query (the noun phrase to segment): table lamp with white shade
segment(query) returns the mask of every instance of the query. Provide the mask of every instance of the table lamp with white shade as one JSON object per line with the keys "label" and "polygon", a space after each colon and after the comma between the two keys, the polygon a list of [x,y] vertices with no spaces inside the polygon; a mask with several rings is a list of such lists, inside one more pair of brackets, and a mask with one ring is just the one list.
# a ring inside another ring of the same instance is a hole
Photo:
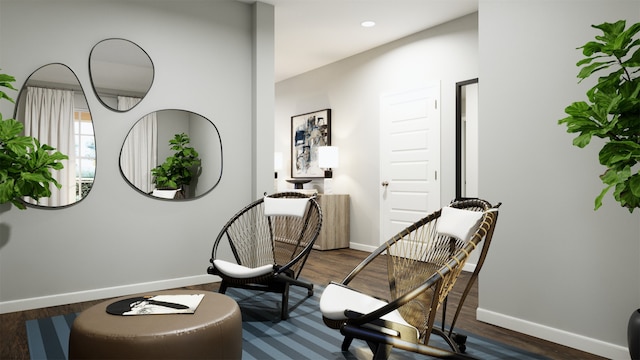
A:
{"label": "table lamp with white shade", "polygon": [[339,164],[339,152],[338,147],[334,146],[322,146],[318,148],[318,165],[320,168],[325,170],[324,175],[324,194],[333,194],[332,183],[332,169],[338,168]]}

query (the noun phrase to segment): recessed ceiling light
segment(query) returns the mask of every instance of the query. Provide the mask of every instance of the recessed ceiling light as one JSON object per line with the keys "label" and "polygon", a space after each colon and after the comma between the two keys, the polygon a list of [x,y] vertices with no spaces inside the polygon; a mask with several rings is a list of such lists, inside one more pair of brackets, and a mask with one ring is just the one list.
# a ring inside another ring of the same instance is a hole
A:
{"label": "recessed ceiling light", "polygon": [[362,27],[373,27],[377,24],[373,21],[363,21],[361,24]]}

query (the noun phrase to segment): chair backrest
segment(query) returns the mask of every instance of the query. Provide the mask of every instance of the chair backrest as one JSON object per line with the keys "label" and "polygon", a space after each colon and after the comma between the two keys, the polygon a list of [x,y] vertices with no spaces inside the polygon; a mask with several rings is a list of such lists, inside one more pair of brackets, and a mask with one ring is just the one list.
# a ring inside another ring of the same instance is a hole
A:
{"label": "chair backrest", "polygon": [[321,209],[315,199],[303,194],[294,192],[272,194],[268,197],[276,199],[303,199],[308,203],[301,216],[293,215],[287,215],[280,211],[277,215],[268,215],[265,211],[265,198],[257,200],[247,206],[230,219],[219,234],[214,246],[212,258],[216,258],[215,254],[220,241],[226,237],[236,260],[241,265],[254,268],[265,265],[272,264],[276,266],[280,272],[291,271],[292,277],[297,278],[300,270],[303,266],[320,231],[322,223],[322,214]]}
{"label": "chair backrest", "polygon": [[[398,308],[404,319],[419,330],[423,339],[427,339],[435,317],[435,312],[450,291],[463,268],[468,256],[493,228],[497,214],[488,202],[478,199],[469,199],[452,203],[449,207],[478,212],[478,222],[467,239],[456,238],[440,233],[438,225],[443,209],[431,214],[408,227],[386,242],[388,280],[391,299],[403,303],[402,297],[413,298],[408,302]],[[433,278],[437,279],[434,285],[421,287],[424,291],[417,296],[408,294],[427,283]]]}

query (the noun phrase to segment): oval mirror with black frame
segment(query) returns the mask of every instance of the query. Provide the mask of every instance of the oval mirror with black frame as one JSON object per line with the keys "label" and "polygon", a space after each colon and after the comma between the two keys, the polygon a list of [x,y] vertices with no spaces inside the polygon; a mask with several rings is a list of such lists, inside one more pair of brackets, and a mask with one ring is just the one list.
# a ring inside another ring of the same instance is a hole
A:
{"label": "oval mirror with black frame", "polygon": [[[115,111],[124,112],[129,110],[145,97],[152,85],[154,77],[154,67],[151,58],[140,46],[128,40],[116,38],[102,40],[92,48],[89,60],[89,70],[91,81],[95,94],[103,105]],[[138,99],[134,102],[122,102],[118,97],[125,97]]]}
{"label": "oval mirror with black frame", "polygon": [[456,198],[474,197],[478,196],[477,182],[478,172],[478,160],[477,156],[478,150],[478,78],[468,80],[456,83]]}
{"label": "oval mirror with black frame", "polygon": [[[150,113],[137,121],[127,135],[120,153],[120,169],[123,176],[134,189],[150,197],[168,200],[186,200],[199,198],[212,190],[220,181],[223,171],[222,142],[217,127],[208,119],[191,111],[167,109]],[[166,188],[167,182],[160,183],[168,178],[174,179],[178,186],[170,189]],[[187,179],[178,179],[177,173],[182,173],[186,169],[191,173]],[[185,169],[177,169],[178,164],[185,164]],[[186,180],[184,185],[179,184],[181,180]],[[159,172],[156,168],[164,168]]]}
{"label": "oval mirror with black frame", "polygon": [[53,208],[65,207],[77,203],[86,197],[92,188],[95,176],[97,160],[93,122],[84,91],[75,73],[68,66],[58,63],[54,63],[43,66],[32,73],[20,90],[16,104],[14,117],[24,125],[24,135],[34,137],[41,143],[49,145],[70,158],[62,161],[65,168],[53,171],[52,175],[61,185],[61,189],[51,188],[52,195],[47,198],[42,198],[38,201],[29,198],[24,200],[26,204],[34,207]]}

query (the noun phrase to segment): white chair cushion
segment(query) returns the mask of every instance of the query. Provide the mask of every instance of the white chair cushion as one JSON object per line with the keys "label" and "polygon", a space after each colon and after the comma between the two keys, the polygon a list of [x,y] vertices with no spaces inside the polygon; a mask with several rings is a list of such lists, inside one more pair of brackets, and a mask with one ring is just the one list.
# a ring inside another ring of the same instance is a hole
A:
{"label": "white chair cushion", "polygon": [[460,209],[449,207],[442,207],[441,215],[437,222],[437,230],[438,234],[448,236],[459,239],[463,241],[468,241],[476,230],[483,216],[483,212]]}
{"label": "white chair cushion", "polygon": [[304,216],[309,199],[307,198],[276,198],[264,197],[264,212],[266,216],[295,216],[300,217]]}
{"label": "white chair cushion", "polygon": [[252,268],[244,266],[234,263],[223,260],[215,259],[213,263],[216,269],[217,269],[222,273],[228,276],[236,278],[250,278],[259,276],[271,273],[273,270],[273,265],[266,265],[256,268]]}
{"label": "white chair cushion", "polygon": [[[341,285],[337,284],[329,284],[322,293],[320,300],[320,310],[324,317],[333,320],[339,320],[346,319],[345,310],[350,310],[365,314],[382,307],[388,302],[378,299]],[[395,310],[381,317],[381,319],[401,324],[415,329],[416,328],[405,321],[397,310]],[[416,329],[416,333],[419,331]]]}

